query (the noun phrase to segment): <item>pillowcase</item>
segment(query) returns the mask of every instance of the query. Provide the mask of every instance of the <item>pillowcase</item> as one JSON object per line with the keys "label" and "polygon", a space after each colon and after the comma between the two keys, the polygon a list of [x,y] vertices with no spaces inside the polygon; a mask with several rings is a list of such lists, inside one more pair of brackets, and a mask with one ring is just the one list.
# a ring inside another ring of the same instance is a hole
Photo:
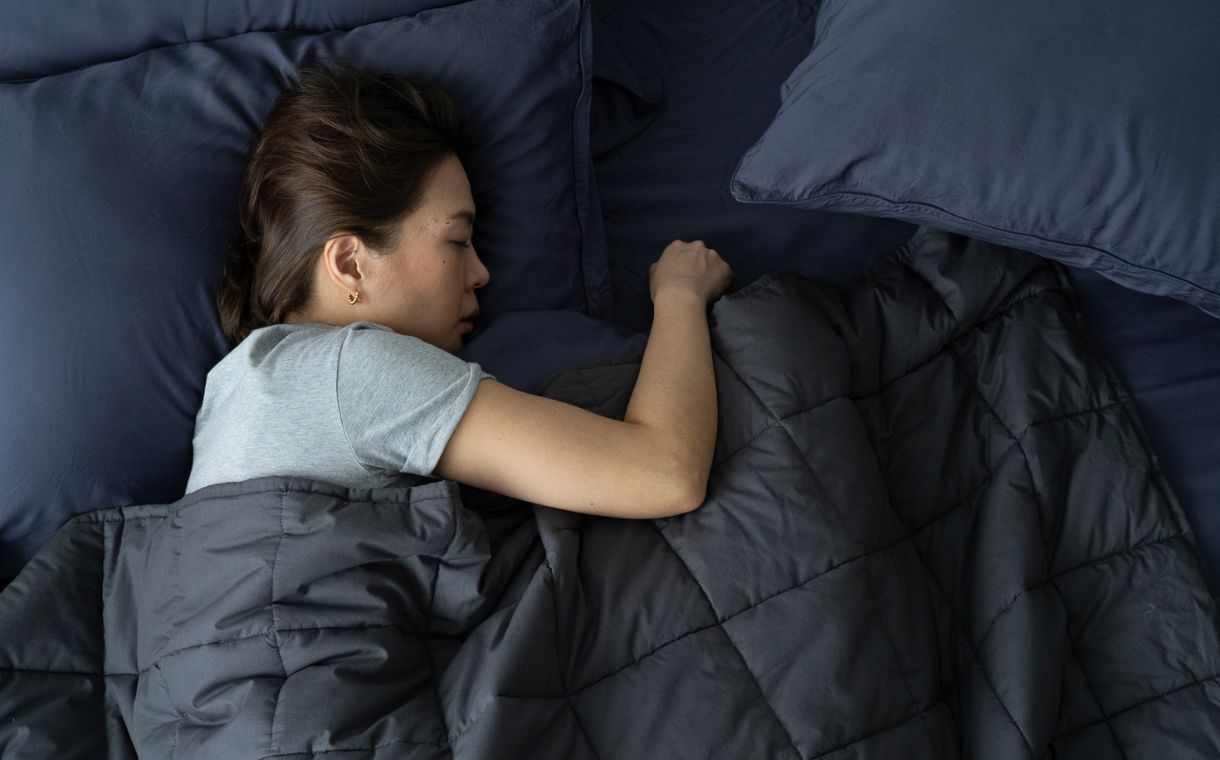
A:
{"label": "pillowcase", "polygon": [[454,354],[465,361],[477,363],[500,382],[521,391],[540,395],[542,387],[556,375],[578,364],[604,362],[612,358],[641,357],[646,348],[649,336],[613,322],[594,318],[572,310],[530,310],[503,314],[484,330],[471,333],[469,342]]}
{"label": "pillowcase", "polygon": [[80,512],[127,504],[168,503],[182,496],[190,470],[194,424],[208,370],[228,352],[214,301],[226,247],[237,232],[237,188],[254,136],[296,67],[319,58],[347,58],[366,70],[402,72],[434,80],[453,95],[468,124],[468,154],[462,156],[478,211],[474,242],[494,276],[480,292],[481,321],[521,308],[566,309],[604,317],[611,303],[604,235],[592,185],[588,122],[591,97],[591,25],[588,0],[418,0],[290,4],[211,3],[207,15],[183,5],[124,0],[48,15],[45,3],[20,0],[6,14],[5,46],[0,46],[0,226],[6,275],[0,285],[0,431],[0,576],[13,576],[61,523]]}
{"label": "pillowcase", "polygon": [[1089,268],[1126,287],[1182,299],[1220,317],[1220,43],[1220,5],[1212,0],[1171,0],[1153,5],[1127,0],[1029,3],[947,0],[823,0],[812,50],[782,85],[780,110],[763,135],[743,156],[731,181],[731,193],[742,203],[769,203],[901,219],[1037,253],[1076,267]]}

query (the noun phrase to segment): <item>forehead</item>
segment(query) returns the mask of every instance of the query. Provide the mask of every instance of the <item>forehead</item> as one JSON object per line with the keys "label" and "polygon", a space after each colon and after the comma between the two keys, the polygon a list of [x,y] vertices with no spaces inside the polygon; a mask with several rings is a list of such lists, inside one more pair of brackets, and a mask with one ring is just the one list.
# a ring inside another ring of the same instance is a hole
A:
{"label": "forehead", "polygon": [[423,202],[419,210],[425,224],[444,226],[463,226],[474,222],[476,213],[468,180],[459,160],[452,156],[441,162],[430,179]]}

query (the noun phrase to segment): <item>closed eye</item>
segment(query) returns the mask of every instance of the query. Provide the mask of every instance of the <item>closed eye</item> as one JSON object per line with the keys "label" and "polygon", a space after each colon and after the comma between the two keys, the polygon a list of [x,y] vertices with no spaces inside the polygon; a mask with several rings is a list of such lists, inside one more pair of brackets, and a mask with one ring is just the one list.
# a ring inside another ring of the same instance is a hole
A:
{"label": "closed eye", "polygon": [[464,248],[470,248],[470,241],[449,241],[457,245]]}

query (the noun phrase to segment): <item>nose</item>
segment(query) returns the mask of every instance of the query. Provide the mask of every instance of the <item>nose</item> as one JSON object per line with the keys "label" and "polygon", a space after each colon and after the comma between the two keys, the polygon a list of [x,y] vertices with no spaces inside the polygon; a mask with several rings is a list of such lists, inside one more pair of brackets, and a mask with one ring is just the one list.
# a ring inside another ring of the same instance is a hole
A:
{"label": "nose", "polygon": [[[476,266],[475,270],[476,276],[475,288],[480,288],[487,284],[490,279],[490,272],[483,263],[476,251],[473,256]],[[474,251],[473,246],[470,250]]]}

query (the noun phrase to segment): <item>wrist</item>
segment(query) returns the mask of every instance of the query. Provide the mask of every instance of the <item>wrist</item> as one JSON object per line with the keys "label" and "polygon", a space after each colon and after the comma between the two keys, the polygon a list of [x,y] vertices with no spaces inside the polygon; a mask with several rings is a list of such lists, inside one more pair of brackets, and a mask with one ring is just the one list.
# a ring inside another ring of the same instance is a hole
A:
{"label": "wrist", "polygon": [[676,305],[687,304],[706,309],[707,304],[706,299],[700,294],[690,288],[677,286],[658,290],[654,299],[654,310],[663,303],[666,307],[672,304]]}

